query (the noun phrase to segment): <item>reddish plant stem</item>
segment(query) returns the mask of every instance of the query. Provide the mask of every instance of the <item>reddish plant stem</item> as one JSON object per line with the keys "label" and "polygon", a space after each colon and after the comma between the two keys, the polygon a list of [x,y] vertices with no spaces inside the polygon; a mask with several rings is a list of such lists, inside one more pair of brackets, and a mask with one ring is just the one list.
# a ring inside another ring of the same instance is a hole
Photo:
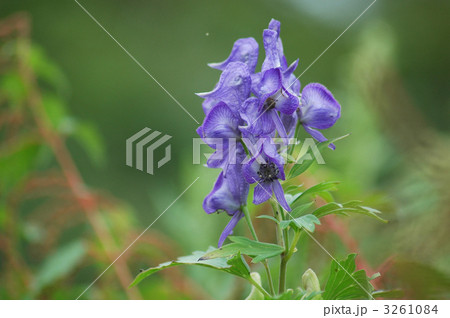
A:
{"label": "reddish plant stem", "polygon": [[126,293],[130,299],[142,299],[138,289],[129,289],[128,286],[133,278],[128,269],[126,262],[120,258],[116,260],[118,254],[117,247],[104,221],[99,213],[97,201],[93,195],[87,190],[81,177],[65,144],[58,134],[52,131],[48,126],[48,121],[43,110],[41,97],[35,77],[27,62],[30,47],[29,40],[29,24],[26,18],[17,24],[21,27],[17,31],[19,35],[18,40],[18,57],[19,70],[24,81],[28,88],[28,105],[39,132],[47,145],[51,148],[67,182],[70,190],[93,229],[101,244],[110,263],[115,262],[113,266],[120,283]]}

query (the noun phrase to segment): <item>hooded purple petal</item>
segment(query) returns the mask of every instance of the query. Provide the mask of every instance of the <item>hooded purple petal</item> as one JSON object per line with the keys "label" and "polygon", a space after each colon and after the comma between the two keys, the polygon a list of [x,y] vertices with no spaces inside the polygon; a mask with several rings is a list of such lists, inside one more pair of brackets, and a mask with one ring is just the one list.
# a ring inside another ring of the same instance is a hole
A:
{"label": "hooded purple petal", "polygon": [[317,83],[313,83],[308,85],[302,90],[301,105],[301,122],[312,128],[321,129],[326,129],[332,127],[340,116],[340,106],[331,93],[325,86]]}
{"label": "hooded purple petal", "polygon": [[249,185],[242,176],[242,167],[240,163],[235,164],[230,164],[228,168],[227,173],[221,172],[215,184],[213,189],[206,197],[203,203],[203,207],[206,213],[210,214],[211,213],[217,212],[222,210],[227,212],[227,214],[232,215],[236,213],[241,207],[246,204],[249,189]]}
{"label": "hooded purple petal", "polygon": [[262,65],[262,70],[263,72],[269,69],[273,68],[277,68],[281,66],[280,61],[279,52],[277,47],[278,39],[278,34],[275,30],[265,29],[263,32],[263,39],[266,56],[264,61]]}
{"label": "hooded purple petal", "polygon": [[208,64],[210,67],[221,70],[223,71],[230,63],[235,62],[241,62],[247,65],[250,73],[254,73],[258,59],[258,49],[259,49],[257,41],[255,39],[250,37],[251,38],[246,38],[238,39],[234,44],[231,52],[228,58],[224,61],[220,63],[212,63]]}
{"label": "hooded purple petal", "polygon": [[280,69],[274,69],[276,68],[267,70],[263,73],[261,81],[258,84],[255,89],[257,90],[256,95],[259,97],[260,109],[276,108],[276,110],[286,114],[292,114],[299,107],[299,99],[291,93],[291,91],[283,87],[283,78]]}
{"label": "hooded purple petal", "polygon": [[265,51],[266,56],[262,66],[262,70],[263,72],[268,69],[281,67],[282,71],[287,68],[287,64],[286,59],[283,52],[283,47],[282,42],[280,36],[280,22],[276,20],[272,19],[269,24],[269,28],[263,31],[263,39]]}
{"label": "hooded purple petal", "polygon": [[203,105],[205,112],[207,112],[216,104],[220,101],[225,102],[234,112],[238,112],[242,103],[250,96],[251,82],[250,74],[246,65],[241,62],[233,62],[228,64],[222,74],[218,83],[213,91],[204,93],[198,93],[197,95],[206,99]]}
{"label": "hooded purple petal", "polygon": [[260,97],[261,105],[264,104],[265,100],[273,95],[281,89],[282,85],[282,80],[280,70],[276,68],[271,68],[264,72],[262,76],[261,80],[258,84],[257,89],[257,96]]}
{"label": "hooded purple petal", "polygon": [[231,110],[224,102],[220,102],[213,107],[207,115],[203,123],[202,128],[203,137],[210,138],[236,138],[240,137],[240,132],[238,128],[241,122],[241,120],[238,115]]}
{"label": "hooded purple petal", "polygon": [[281,39],[280,34],[281,23],[278,20],[272,19],[269,24],[268,28],[277,32],[277,38],[278,36],[277,43],[277,47],[278,55],[280,59],[280,64],[283,71],[287,68],[287,62],[285,57],[282,43]]}
{"label": "hooded purple petal", "polygon": [[246,122],[246,125],[240,127],[241,132],[242,132],[246,135],[250,134],[256,137],[265,136],[272,134],[275,130],[275,126],[269,112],[264,112],[259,109],[259,101],[256,97],[251,97],[244,102],[242,109],[241,115],[242,119]]}

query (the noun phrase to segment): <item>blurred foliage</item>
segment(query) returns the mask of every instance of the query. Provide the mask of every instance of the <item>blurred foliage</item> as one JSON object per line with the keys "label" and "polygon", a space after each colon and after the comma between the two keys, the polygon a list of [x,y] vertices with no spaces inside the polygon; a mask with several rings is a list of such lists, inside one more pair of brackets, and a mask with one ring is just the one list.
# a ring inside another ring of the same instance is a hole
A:
{"label": "blurred foliage", "polygon": [[[154,299],[245,298],[250,292],[241,279],[203,268],[171,268],[142,283],[133,292],[125,288],[142,269],[215,244],[219,233],[227,222],[226,216],[209,217],[202,211],[201,204],[218,173],[191,163],[191,142],[196,126],[75,3],[25,0],[0,2],[1,19],[19,11],[28,12],[5,19],[0,25],[0,298],[74,299],[80,295],[145,228],[199,175],[199,181],[150,228],[82,297],[93,299],[149,298]],[[333,91],[343,107],[342,119],[326,136],[352,135],[340,142],[336,151],[324,151],[326,166],[316,167],[292,180],[307,188],[324,180],[342,180],[339,192],[333,195],[339,203],[357,198],[383,212],[388,225],[363,217],[348,218],[332,215],[323,218],[314,235],[339,260],[350,252],[357,252],[356,268],[366,268],[368,276],[380,271],[382,276],[371,282],[377,290],[402,289],[401,293],[384,297],[426,298],[450,298],[449,210],[449,98],[447,90],[450,64],[444,52],[448,51],[448,1],[435,1],[433,6],[424,6],[421,0],[402,0],[393,2],[378,2],[321,57],[301,78],[302,84],[322,82]],[[256,1],[143,1],[111,2],[100,0],[81,3],[198,119],[202,116],[200,101],[193,93],[208,90],[218,75],[205,64],[225,58],[236,38],[250,36],[260,39],[260,32],[272,17],[282,21],[282,35],[286,51],[300,57],[301,72],[370,4],[355,0]],[[172,161],[150,176],[125,166],[125,139],[146,125],[173,136]],[[312,267],[322,282],[329,278],[330,258],[307,237],[301,237],[300,251],[293,256],[290,266],[300,270],[288,272],[288,288],[299,285],[303,271]],[[73,187],[70,173],[61,164],[60,144],[67,145],[67,152],[82,177],[76,180],[80,188]],[[254,226],[264,242],[274,241],[272,220],[257,219]],[[237,235],[249,235],[244,223],[236,227]],[[251,264],[251,271],[265,275],[260,264]],[[314,194],[317,203],[323,205],[332,200]],[[269,206],[262,206],[255,214],[260,215]]]}

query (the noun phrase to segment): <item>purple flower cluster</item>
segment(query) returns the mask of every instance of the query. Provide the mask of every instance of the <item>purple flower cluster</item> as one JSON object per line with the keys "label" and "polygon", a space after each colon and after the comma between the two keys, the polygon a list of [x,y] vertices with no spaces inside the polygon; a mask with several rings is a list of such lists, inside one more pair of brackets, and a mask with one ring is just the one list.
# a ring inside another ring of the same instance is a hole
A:
{"label": "purple flower cluster", "polygon": [[[258,59],[258,44],[254,38],[243,38],[236,41],[228,58],[220,63],[209,64],[209,66],[222,71],[219,81],[211,92],[197,94],[204,99],[202,106],[206,116],[202,125],[196,131],[215,152],[207,161],[207,167],[222,169],[213,189],[204,200],[203,207],[207,213],[211,213],[224,211],[232,217],[222,233],[218,243],[220,247],[239,221],[244,215],[243,208],[247,203],[249,185],[255,183],[253,203],[259,204],[268,200],[273,194],[284,210],[291,211],[286,201],[280,181],[285,179],[284,168],[284,160],[279,152],[279,147],[270,141],[278,135],[286,144],[289,137],[294,137],[297,125],[302,125],[306,132],[319,142],[327,140],[318,129],[327,129],[334,125],[340,115],[340,105],[323,85],[316,83],[309,84],[301,90],[300,82],[293,74],[298,65],[298,59],[290,65],[287,64],[280,35],[280,22],[273,19],[263,33],[265,56],[260,72],[255,72]],[[236,140],[249,140],[258,146],[246,148],[253,150],[248,154],[242,143],[232,143]],[[221,147],[210,141],[221,139]],[[329,146],[334,150],[334,144]]]}

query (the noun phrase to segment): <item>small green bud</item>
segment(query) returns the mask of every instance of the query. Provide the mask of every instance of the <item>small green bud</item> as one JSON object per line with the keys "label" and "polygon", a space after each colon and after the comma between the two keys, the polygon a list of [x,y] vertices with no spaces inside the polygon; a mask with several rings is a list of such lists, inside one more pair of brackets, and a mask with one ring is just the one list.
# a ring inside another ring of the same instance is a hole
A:
{"label": "small green bud", "polygon": [[319,281],[317,277],[317,276],[313,270],[309,268],[310,269],[306,270],[302,277],[302,283],[305,290],[309,293],[316,292],[320,292],[321,290]]}
{"label": "small green bud", "polygon": [[[252,288],[250,293],[247,297],[246,300],[264,300],[264,296],[256,287],[252,285]],[[253,280],[259,285],[261,286],[261,278],[258,272],[251,272],[250,275]]]}

